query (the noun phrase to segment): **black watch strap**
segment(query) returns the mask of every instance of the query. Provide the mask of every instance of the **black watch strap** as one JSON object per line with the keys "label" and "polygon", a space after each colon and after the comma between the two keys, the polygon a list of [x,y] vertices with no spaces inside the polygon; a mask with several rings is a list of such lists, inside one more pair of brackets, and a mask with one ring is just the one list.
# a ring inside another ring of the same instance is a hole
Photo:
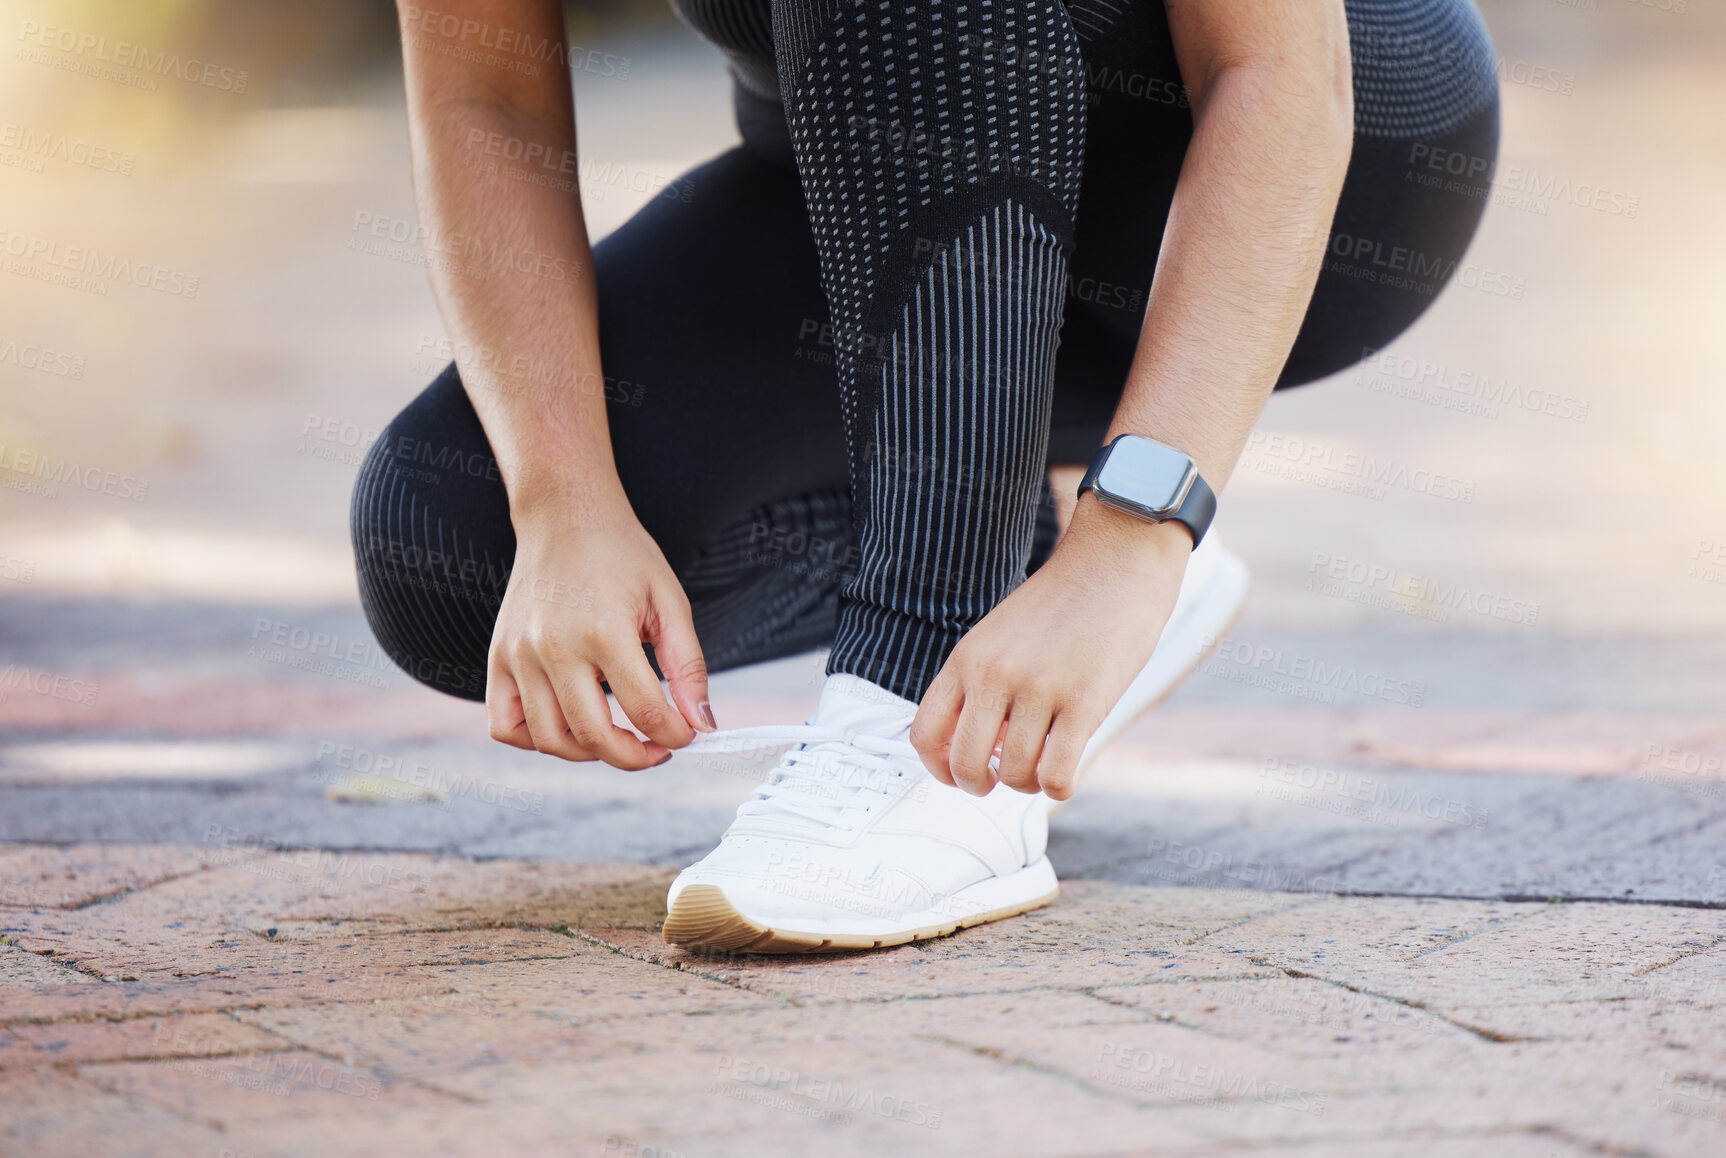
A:
{"label": "black watch strap", "polygon": [[[1217,499],[1214,491],[1201,475],[1195,472],[1188,493],[1180,506],[1164,520],[1178,522],[1186,526],[1191,534],[1195,550],[1199,545],[1212,522],[1216,513]],[[1099,448],[1095,453],[1079,486],[1077,493],[1081,496],[1088,490],[1092,489],[1106,459],[1114,445],[1112,442]]]}
{"label": "black watch strap", "polygon": [[1191,487],[1185,500],[1170,519],[1184,524],[1192,534],[1195,550],[1202,540],[1214,518],[1217,506],[1217,499],[1214,491],[1201,475],[1195,473]]}

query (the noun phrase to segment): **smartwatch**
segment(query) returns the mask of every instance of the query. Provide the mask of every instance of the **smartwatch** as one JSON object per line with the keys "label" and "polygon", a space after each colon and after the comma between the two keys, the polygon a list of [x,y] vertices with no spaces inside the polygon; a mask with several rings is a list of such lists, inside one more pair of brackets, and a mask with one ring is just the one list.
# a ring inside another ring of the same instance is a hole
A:
{"label": "smartwatch", "polygon": [[1089,489],[1104,503],[1151,522],[1177,521],[1189,528],[1196,549],[1215,515],[1216,497],[1211,487],[1202,479],[1191,456],[1157,441],[1134,434],[1122,434],[1096,452],[1078,489],[1080,497]]}

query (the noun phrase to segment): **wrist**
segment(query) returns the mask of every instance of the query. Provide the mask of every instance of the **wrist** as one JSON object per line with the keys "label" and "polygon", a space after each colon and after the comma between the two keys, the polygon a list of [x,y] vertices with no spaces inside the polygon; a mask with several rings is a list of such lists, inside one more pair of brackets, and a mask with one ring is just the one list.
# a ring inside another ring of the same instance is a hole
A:
{"label": "wrist", "polygon": [[563,531],[610,527],[634,518],[633,510],[614,472],[584,472],[558,471],[526,464],[508,489],[511,522],[519,535],[543,529]]}
{"label": "wrist", "polygon": [[1091,492],[1079,497],[1066,533],[1058,545],[1092,556],[1107,556],[1117,564],[1135,568],[1173,564],[1183,567],[1194,546],[1191,531],[1178,521],[1153,522],[1105,504]]}

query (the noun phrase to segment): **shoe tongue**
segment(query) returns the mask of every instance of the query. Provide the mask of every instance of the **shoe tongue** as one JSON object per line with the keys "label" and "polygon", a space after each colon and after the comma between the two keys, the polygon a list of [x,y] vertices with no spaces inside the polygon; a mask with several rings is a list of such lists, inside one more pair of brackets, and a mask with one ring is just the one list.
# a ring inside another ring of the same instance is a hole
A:
{"label": "shoe tongue", "polygon": [[816,712],[808,722],[842,731],[864,733],[885,738],[898,738],[907,732],[917,709],[917,703],[898,696],[867,680],[848,674],[828,675]]}

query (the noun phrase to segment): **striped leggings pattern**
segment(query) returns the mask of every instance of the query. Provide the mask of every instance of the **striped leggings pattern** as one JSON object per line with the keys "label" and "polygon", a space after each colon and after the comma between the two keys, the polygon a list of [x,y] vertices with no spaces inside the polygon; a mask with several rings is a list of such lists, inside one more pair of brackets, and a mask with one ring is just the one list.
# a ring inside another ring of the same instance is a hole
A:
{"label": "striped leggings pattern", "polygon": [[1019,4],[925,0],[904,7],[847,0],[775,0],[774,25],[780,88],[837,338],[836,370],[849,450],[859,567],[841,591],[830,671],[859,675],[907,698],[918,700],[962,635],[1026,577],[1046,459],[1054,372],[1084,144],[1085,89],[1077,37],[1059,0]]}
{"label": "striped leggings pattern", "polygon": [[[358,479],[350,517],[362,606],[385,654],[420,682],[465,699],[483,700],[488,646],[513,567],[513,540],[497,535],[508,520],[472,510],[474,499],[502,499],[501,489],[463,485],[466,479],[437,477],[397,459],[388,434],[371,447]],[[813,491],[763,503],[710,539],[680,577],[709,669],[719,671],[827,647],[835,638],[840,590],[857,573],[858,548],[852,537],[852,499],[847,489]],[[1057,536],[1052,497],[1045,482],[1037,499],[1032,568],[1048,557]],[[539,597],[582,606],[592,595],[542,578]],[[457,514],[446,516],[436,505],[454,508]]]}
{"label": "striped leggings pattern", "polygon": [[387,436],[374,443],[360,472],[350,513],[350,533],[360,565],[358,575],[361,604],[384,652],[418,681],[466,699],[483,699],[486,679],[485,659],[514,556],[493,551],[488,545],[464,538],[456,523],[434,510],[419,492],[425,472],[394,462]]}
{"label": "striped leggings pattern", "polygon": [[[1055,531],[1044,463],[1084,463],[1103,436],[1129,372],[1166,222],[1192,128],[1162,0],[1089,0],[1004,6],[1001,0],[916,0],[870,7],[851,0],[672,0],[684,19],[731,58],[742,143],[678,178],[690,196],[657,197],[593,248],[605,373],[636,388],[606,407],[616,465],[633,509],[685,585],[706,660],[715,671],[834,644],[829,666],[916,696],[960,635],[1050,554]],[[1357,133],[1324,267],[1279,387],[1332,375],[1404,333],[1458,267],[1485,209],[1484,192],[1424,181],[1423,156],[1497,157],[1496,57],[1472,0],[1347,0],[1355,73]],[[452,364],[391,422],[362,465],[353,498],[352,532],[363,607],[383,649],[416,679],[461,697],[482,698],[487,650],[517,549],[506,496],[487,437]],[[1428,283],[1389,285],[1358,261],[1361,243],[1416,255],[1441,272]],[[536,597],[580,601],[585,595],[539,575]]]}

